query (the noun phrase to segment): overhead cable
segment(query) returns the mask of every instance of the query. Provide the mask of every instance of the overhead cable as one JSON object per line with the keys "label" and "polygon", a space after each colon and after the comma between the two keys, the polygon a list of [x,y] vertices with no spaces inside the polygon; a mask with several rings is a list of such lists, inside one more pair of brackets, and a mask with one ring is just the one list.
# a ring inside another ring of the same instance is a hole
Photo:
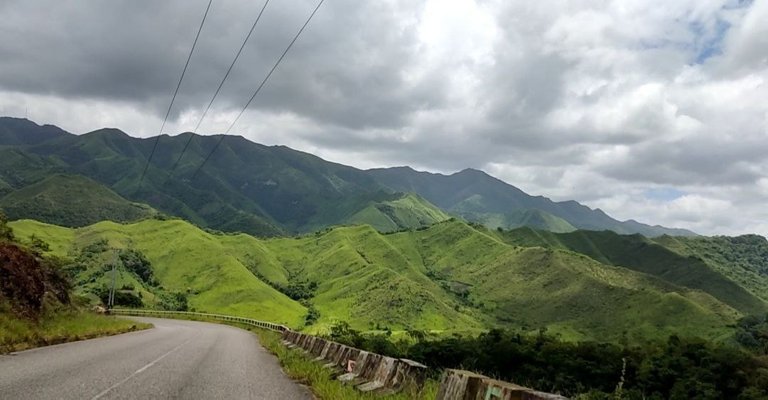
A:
{"label": "overhead cable", "polygon": [[[216,90],[198,121],[192,133],[197,133],[198,130],[207,114],[222,88],[224,84],[252,34],[270,0],[266,0],[241,45],[225,74],[219,84]],[[170,175],[172,176],[187,150],[195,134],[190,135],[183,148],[182,151],[170,170]]]}
{"label": "overhead cable", "polygon": [[285,56],[297,40],[314,16],[325,0],[320,0],[320,1],[286,48],[262,81],[248,101],[236,117],[229,126],[225,133],[221,136],[212,149],[205,158],[203,162],[195,171],[192,176],[192,180],[196,177],[198,173],[205,165],[240,118],[264,86]]}
{"label": "overhead cable", "polygon": [[193,53],[195,49],[203,27],[212,4],[213,0],[209,0],[203,17],[199,27],[192,46],[173,95],[162,124],[158,135],[155,140],[146,164],[141,175],[139,182],[139,186],[140,188],[144,178],[157,147],[161,135],[166,124],[176,97],[178,93],[191,59]]}

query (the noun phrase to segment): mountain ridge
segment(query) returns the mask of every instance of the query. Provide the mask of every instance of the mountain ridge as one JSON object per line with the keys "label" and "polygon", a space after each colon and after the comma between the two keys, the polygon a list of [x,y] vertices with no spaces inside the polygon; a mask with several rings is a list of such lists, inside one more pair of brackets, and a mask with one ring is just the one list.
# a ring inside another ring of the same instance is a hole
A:
{"label": "mountain ridge", "polygon": [[[532,224],[538,228],[566,231],[573,229],[612,230],[622,234],[641,233],[647,236],[674,235],[694,235],[690,231],[617,221],[598,209],[594,210],[573,200],[556,202],[542,196],[531,196],[516,187],[476,169],[468,168],[450,175],[414,171],[411,167],[363,170],[324,160],[317,156],[281,145],[267,146],[253,142],[241,136],[227,135],[203,169],[191,180],[203,159],[219,142],[220,136],[202,136],[187,132],[176,136],[136,138],[116,128],[103,128],[80,135],[74,135],[26,120],[2,117],[0,121],[0,151],[5,172],[0,173],[0,190],[18,189],[54,172],[83,175],[104,185],[130,201],[148,204],[162,212],[184,218],[202,226],[228,231],[242,231],[261,236],[271,236],[309,232],[342,223],[374,202],[390,202],[392,193],[414,193],[446,212],[476,222],[507,228]],[[194,135],[187,151],[175,170],[171,171],[189,136]],[[139,181],[156,140],[157,146],[143,182]],[[15,179],[18,173],[27,174],[27,179]],[[25,141],[19,139],[27,136],[36,138]],[[16,152],[15,158],[7,156],[8,152]],[[38,165],[31,165],[28,159],[34,159]],[[398,226],[399,229],[419,226]]]}

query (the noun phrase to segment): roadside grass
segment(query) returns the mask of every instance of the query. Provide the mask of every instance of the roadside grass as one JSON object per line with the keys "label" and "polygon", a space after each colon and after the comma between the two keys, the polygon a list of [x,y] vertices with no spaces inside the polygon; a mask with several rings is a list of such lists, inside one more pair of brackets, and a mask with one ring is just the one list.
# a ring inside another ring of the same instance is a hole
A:
{"label": "roadside grass", "polygon": [[9,313],[0,311],[0,354],[24,350],[37,347],[113,335],[150,328],[152,325],[135,321],[92,313],[88,311],[70,310],[54,313],[45,316],[36,322],[17,318]]}
{"label": "roadside grass", "polygon": [[365,393],[359,391],[352,386],[344,385],[333,377],[330,369],[323,367],[322,363],[314,361],[302,351],[297,349],[289,349],[283,345],[279,334],[277,333],[254,328],[250,330],[257,335],[261,344],[276,356],[283,367],[284,372],[293,379],[307,385],[319,399],[328,400],[338,400],[379,399],[391,400],[422,399],[435,399],[439,384],[433,380],[428,380],[423,389],[419,392],[412,388],[398,393],[387,394]]}

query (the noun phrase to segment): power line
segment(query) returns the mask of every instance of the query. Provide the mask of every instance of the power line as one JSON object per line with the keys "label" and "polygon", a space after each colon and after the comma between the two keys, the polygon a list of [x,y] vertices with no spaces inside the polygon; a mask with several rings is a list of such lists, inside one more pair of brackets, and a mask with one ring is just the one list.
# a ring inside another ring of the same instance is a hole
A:
{"label": "power line", "polygon": [[173,105],[178,93],[195,48],[209,11],[213,0],[209,0],[208,4],[196,35],[191,49],[173,95],[162,124],[158,135],[153,145],[151,152],[139,181],[139,187],[141,186],[144,177],[148,169],[151,160],[156,150],[160,137],[165,126]]}
{"label": "power line", "polygon": [[[193,133],[197,132],[201,124],[211,107],[223,86],[235,64],[240,56],[245,46],[252,34],[255,28],[268,4],[270,0],[266,0],[257,17],[239,49],[215,92],[201,116],[196,125]],[[172,176],[179,163],[182,159],[188,148],[194,136],[190,134],[189,138],[185,144],[180,155],[171,168],[170,175]]]}
{"label": "power line", "polygon": [[286,48],[245,105],[223,135],[219,139],[213,148],[206,157],[203,162],[195,171],[192,176],[192,179],[194,179],[220,145],[224,139],[234,126],[264,86],[267,81],[276,69],[285,56],[297,40],[325,0],[320,0],[318,4],[300,29]]}

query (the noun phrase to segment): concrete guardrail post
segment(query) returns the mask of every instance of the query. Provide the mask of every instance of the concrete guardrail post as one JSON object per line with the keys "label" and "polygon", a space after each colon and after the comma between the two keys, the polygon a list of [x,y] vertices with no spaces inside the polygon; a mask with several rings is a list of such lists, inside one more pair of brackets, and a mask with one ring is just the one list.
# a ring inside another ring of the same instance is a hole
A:
{"label": "concrete guardrail post", "polygon": [[548,400],[567,400],[567,398],[559,395],[540,392],[524,387],[510,383],[492,379],[482,375],[467,371],[450,369],[445,371],[442,377],[436,400]]}

